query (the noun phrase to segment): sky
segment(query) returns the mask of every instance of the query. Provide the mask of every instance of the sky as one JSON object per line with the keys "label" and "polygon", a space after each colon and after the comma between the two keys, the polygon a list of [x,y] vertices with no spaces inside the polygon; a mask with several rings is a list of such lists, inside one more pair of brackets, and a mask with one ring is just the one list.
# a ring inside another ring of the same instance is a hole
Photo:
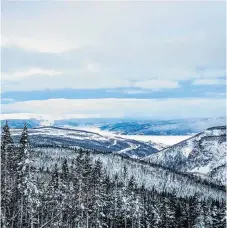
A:
{"label": "sky", "polygon": [[1,87],[2,113],[17,116],[43,114],[57,116],[127,118],[125,117],[142,118],[156,118],[163,119],[225,116],[226,42],[226,11],[225,2],[197,1],[174,1],[120,2],[108,1],[104,2],[14,1],[6,1],[2,0],[1,73]]}

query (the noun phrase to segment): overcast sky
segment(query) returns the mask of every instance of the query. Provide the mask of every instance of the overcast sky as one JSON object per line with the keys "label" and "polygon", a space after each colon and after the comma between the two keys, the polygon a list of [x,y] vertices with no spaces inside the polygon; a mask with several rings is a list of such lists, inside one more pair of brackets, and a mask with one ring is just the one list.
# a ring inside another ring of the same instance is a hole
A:
{"label": "overcast sky", "polygon": [[224,2],[202,2],[197,1],[189,2],[137,2],[115,3],[110,1],[97,3],[38,1],[25,2],[19,1],[15,2],[3,1],[2,6],[2,94],[2,113],[30,113],[56,115],[71,114],[82,117],[131,117],[168,118],[217,117],[225,115],[225,89],[226,15]]}

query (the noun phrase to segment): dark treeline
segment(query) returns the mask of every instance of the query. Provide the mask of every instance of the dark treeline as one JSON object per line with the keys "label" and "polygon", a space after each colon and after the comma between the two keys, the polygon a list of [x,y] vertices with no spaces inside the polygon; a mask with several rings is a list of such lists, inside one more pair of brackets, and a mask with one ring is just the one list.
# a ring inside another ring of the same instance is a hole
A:
{"label": "dark treeline", "polygon": [[10,134],[10,130],[7,124],[3,129],[1,143],[1,227],[6,228],[42,228],[46,227],[53,228],[100,228],[104,227],[115,228],[124,228],[128,227],[137,228],[225,228],[225,202],[220,202],[210,199],[201,201],[197,196],[180,198],[166,192],[159,193],[154,189],[150,190],[137,186],[134,177],[126,181],[127,173],[127,167],[124,168],[123,178],[116,175],[113,179],[107,175],[107,171],[103,167],[101,161],[92,162],[89,152],[81,152],[70,162],[66,159],[60,164],[55,164],[52,169],[46,169],[46,167],[37,167],[32,160],[31,149],[29,145],[27,127],[25,126],[21,136],[20,146],[15,146]]}

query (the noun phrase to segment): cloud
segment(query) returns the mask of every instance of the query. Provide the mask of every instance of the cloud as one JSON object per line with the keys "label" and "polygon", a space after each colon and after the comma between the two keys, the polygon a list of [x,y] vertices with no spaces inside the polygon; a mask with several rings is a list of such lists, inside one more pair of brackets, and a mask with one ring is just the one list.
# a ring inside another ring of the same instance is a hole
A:
{"label": "cloud", "polygon": [[70,115],[68,114],[78,115],[86,117],[125,117],[141,117],[162,119],[163,118],[181,118],[204,117],[216,117],[225,115],[225,99],[200,99],[196,98],[186,99],[124,99],[111,98],[107,99],[60,99],[38,100],[21,102],[17,102],[9,104],[2,104],[2,113],[30,113],[54,115]]}
{"label": "cloud", "polygon": [[148,81],[143,81],[137,82],[135,83],[135,87],[137,87],[147,89],[152,89],[156,90],[170,88],[177,88],[179,87],[179,83],[175,81],[165,80],[146,80]]}
{"label": "cloud", "polygon": [[[23,71],[4,73],[2,73],[2,91],[6,92],[9,91],[27,91],[36,90],[69,88],[74,89],[106,89],[127,88],[133,89],[138,91],[138,89],[149,89],[154,91],[158,91],[164,89],[171,89],[179,87],[179,83],[175,81],[167,80],[160,80],[134,81],[130,79],[123,78],[118,75],[110,77],[99,72],[99,67],[95,64],[91,64],[75,71],[70,71],[62,72],[54,70],[42,69],[37,68],[33,68]],[[21,83],[14,83],[18,81]]]}
{"label": "cloud", "polygon": [[[42,52],[53,52],[57,53],[86,46],[94,46],[103,45],[103,43],[113,43],[113,50],[116,44],[124,47],[127,41],[127,48],[136,42],[134,41],[146,41],[146,45],[150,38],[150,33],[152,33],[154,38],[159,38],[163,34],[166,41],[171,43],[171,38],[175,36],[175,31],[179,29],[183,29],[180,34],[184,34],[186,30],[190,32],[192,31],[196,32],[201,31],[201,34],[210,28],[214,29],[216,26],[220,27],[217,21],[224,17],[225,9],[223,9],[224,3],[195,3],[191,2],[177,3],[170,2],[165,3],[149,2],[134,2],[122,3],[116,2],[108,3],[98,2],[90,3],[64,2],[35,3],[31,4],[24,2],[20,2],[20,10],[17,9],[18,3],[8,2],[3,3],[3,19],[2,23],[3,29],[4,45],[16,45],[24,48],[36,50]],[[144,37],[144,33],[148,33],[149,37]],[[143,46],[142,42],[137,44],[139,47]],[[120,39],[123,43],[117,43]],[[170,36],[166,39],[166,34]],[[191,16],[193,12],[194,17]]]}
{"label": "cloud", "polygon": [[202,69],[199,71],[200,73],[201,78],[210,78],[210,79],[214,78],[225,77],[226,75],[226,70],[224,66],[222,69],[215,69],[217,70],[211,69]]}
{"label": "cloud", "polygon": [[131,85],[130,81],[123,79],[119,77],[115,77],[107,78],[109,77],[104,77],[97,72],[91,74],[88,72],[81,72],[79,71],[74,73],[70,72],[66,73],[66,77],[64,74],[55,74],[54,77],[49,77],[45,74],[39,75],[34,75],[31,77],[22,78],[18,81],[21,83],[16,83],[13,81],[3,81],[2,90],[3,92],[12,91],[28,91],[34,90],[57,89],[65,89],[69,88],[74,89],[86,89],[109,88],[119,88],[130,87]]}
{"label": "cloud", "polygon": [[226,81],[222,79],[199,79],[197,80],[196,80],[192,83],[195,85],[225,85]]}
{"label": "cloud", "polygon": [[131,89],[126,89],[128,90],[124,90],[120,91],[116,90],[116,92],[121,92],[125,94],[143,94],[151,92],[146,90]]}
{"label": "cloud", "polygon": [[15,100],[11,98],[1,98],[1,103],[4,104],[9,103],[13,103]]}
{"label": "cloud", "polygon": [[226,92],[205,92],[204,94],[214,98],[215,97],[226,97]]}
{"label": "cloud", "polygon": [[[0,118],[2,119],[0,120],[14,119],[18,120],[19,119],[34,119],[43,120],[47,120],[51,121],[52,120],[69,119],[86,118],[98,118],[101,116],[98,114],[82,114],[84,115],[78,114],[56,114],[46,114],[28,113],[8,113],[6,114],[2,113]],[[111,116],[110,117],[111,119]]]}
{"label": "cloud", "polygon": [[[48,70],[37,68],[32,68],[25,71],[21,71],[9,73],[2,73],[1,75],[1,79],[6,81],[10,81],[15,80],[15,81],[32,76],[41,75],[49,76],[53,76],[61,74],[61,72],[52,70]],[[33,79],[31,78],[30,78],[31,80]]]}
{"label": "cloud", "polygon": [[46,77],[45,73],[37,75],[32,74],[20,80],[20,85],[6,81],[2,81],[4,91],[20,90],[34,90],[64,88],[112,88],[135,87],[153,89],[155,82],[157,89],[174,88],[179,87],[179,82],[186,80],[192,80],[223,77],[225,66],[225,10],[224,3],[216,2],[127,2],[123,3],[115,2],[88,2],[83,3],[77,2],[35,2],[31,3],[23,2],[4,2],[2,17],[2,69],[5,74],[17,74],[17,72],[27,72],[31,69],[40,69],[47,71],[62,72],[52,78]]}

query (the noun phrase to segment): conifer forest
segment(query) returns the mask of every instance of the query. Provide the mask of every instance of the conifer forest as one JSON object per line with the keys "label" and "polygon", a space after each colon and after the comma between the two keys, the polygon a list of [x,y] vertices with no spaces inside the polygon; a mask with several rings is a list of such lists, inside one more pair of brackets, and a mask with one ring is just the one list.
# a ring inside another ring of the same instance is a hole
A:
{"label": "conifer forest", "polygon": [[[116,158],[123,161],[121,168],[115,173],[112,168],[101,158],[110,155],[92,151],[88,151],[76,148],[58,147],[32,145],[29,140],[28,130],[26,124],[21,133],[20,141],[14,142],[7,123],[2,129],[1,144],[1,228],[8,228],[133,228],[224,228],[226,223],[225,216],[225,188],[221,185],[187,176],[182,175],[176,172],[166,169],[164,175],[161,167],[153,167],[157,170],[155,175],[161,175],[160,179],[164,184],[170,177],[167,172],[171,173],[171,184],[176,186],[171,188],[167,186],[159,187],[155,185],[156,179],[145,170],[146,163],[135,161],[142,166],[141,170],[133,163],[132,159],[122,158],[116,154]],[[131,165],[147,175],[146,180],[151,185],[141,182],[138,176],[131,175]],[[50,150],[56,155],[51,157],[46,156]],[[66,152],[59,155],[58,150]],[[67,157],[67,150],[71,151]],[[97,153],[96,159],[93,158]]]}

